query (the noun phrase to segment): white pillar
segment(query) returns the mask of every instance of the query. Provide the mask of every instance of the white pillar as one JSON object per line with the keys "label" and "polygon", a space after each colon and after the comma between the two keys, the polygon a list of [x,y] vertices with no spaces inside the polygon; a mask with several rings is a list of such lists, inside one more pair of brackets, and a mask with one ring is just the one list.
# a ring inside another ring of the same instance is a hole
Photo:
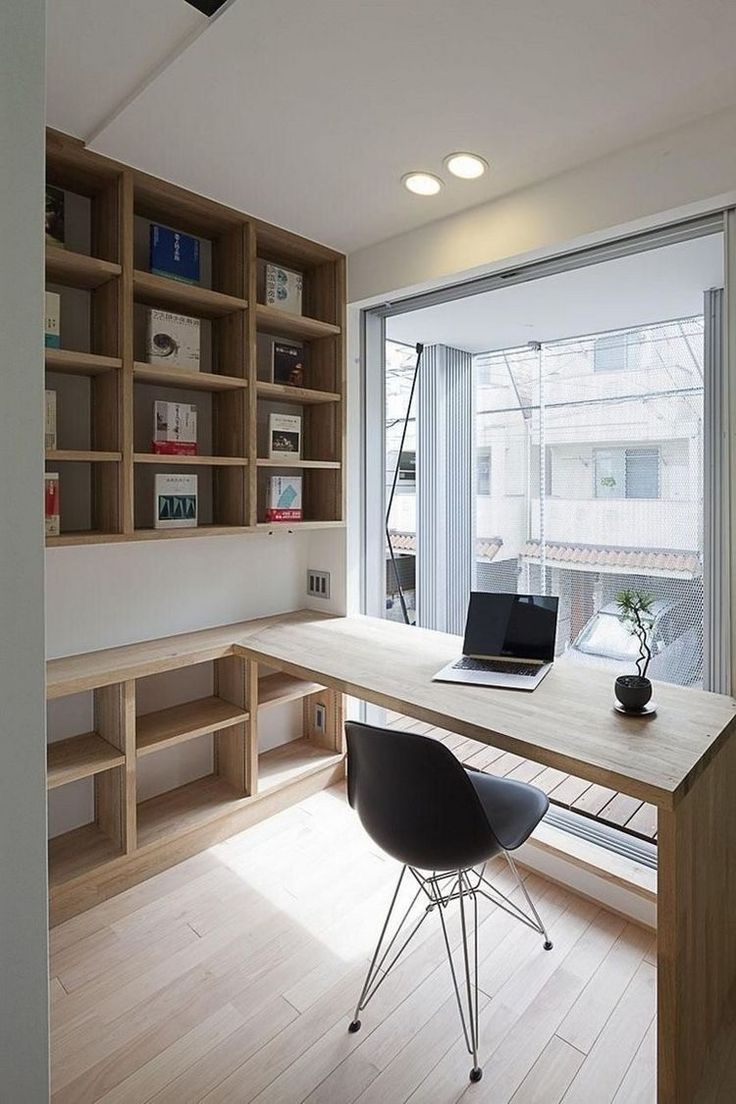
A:
{"label": "white pillar", "polygon": [[458,634],[463,632],[472,575],[473,438],[472,397],[472,356],[468,353],[442,345],[425,347],[418,382],[417,509],[417,624]]}

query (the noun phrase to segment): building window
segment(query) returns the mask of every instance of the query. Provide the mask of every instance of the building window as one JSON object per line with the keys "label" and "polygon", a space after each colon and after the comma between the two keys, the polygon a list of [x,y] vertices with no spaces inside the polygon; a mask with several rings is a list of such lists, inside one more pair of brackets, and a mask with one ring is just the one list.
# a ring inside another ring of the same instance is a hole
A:
{"label": "building window", "polygon": [[593,372],[601,372],[622,371],[630,367],[630,335],[626,333],[619,333],[595,338],[593,345]]}
{"label": "building window", "polygon": [[476,455],[476,495],[491,496],[491,446],[478,448]]}
{"label": "building window", "polygon": [[414,487],[416,484],[416,453],[414,450],[408,451],[401,451],[400,457],[398,479],[398,485],[405,487]]}
{"label": "building window", "polygon": [[620,448],[616,449],[595,449],[595,498],[659,499],[660,495],[660,453],[658,448]]}

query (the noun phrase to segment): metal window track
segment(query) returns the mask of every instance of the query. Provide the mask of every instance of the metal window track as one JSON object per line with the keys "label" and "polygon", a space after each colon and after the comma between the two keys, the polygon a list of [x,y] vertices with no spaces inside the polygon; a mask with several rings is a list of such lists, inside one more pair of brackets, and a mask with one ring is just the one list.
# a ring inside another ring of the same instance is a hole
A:
{"label": "metal window track", "polygon": [[551,805],[543,821],[551,826],[592,843],[651,869],[657,870],[657,846],[614,827],[562,807]]}

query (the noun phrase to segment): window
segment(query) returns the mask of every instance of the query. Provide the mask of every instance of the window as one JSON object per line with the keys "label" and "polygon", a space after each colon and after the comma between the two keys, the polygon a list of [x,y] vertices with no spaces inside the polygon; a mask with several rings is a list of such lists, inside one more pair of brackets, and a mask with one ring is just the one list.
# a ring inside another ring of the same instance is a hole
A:
{"label": "window", "polygon": [[595,338],[593,346],[593,372],[601,372],[620,371],[629,368],[630,335],[626,333],[618,333]]}
{"label": "window", "polygon": [[659,499],[660,495],[659,477],[660,453],[658,448],[618,448],[614,449],[595,449],[595,498]]}
{"label": "window", "polygon": [[488,446],[479,448],[476,455],[476,495],[491,496],[491,448]]}
{"label": "window", "polygon": [[416,484],[416,452],[412,450],[401,451],[400,457],[398,479],[398,485],[406,487],[414,487]]}

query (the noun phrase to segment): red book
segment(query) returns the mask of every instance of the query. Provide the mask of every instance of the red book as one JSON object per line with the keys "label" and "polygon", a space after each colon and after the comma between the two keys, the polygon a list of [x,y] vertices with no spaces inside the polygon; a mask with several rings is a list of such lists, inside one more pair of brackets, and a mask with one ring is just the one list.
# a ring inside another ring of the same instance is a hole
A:
{"label": "red book", "polygon": [[198,455],[198,447],[196,443],[180,441],[152,441],[152,450],[154,454],[189,456],[194,456]]}
{"label": "red book", "polygon": [[45,475],[45,530],[46,536],[56,536],[60,534],[59,479],[58,473],[47,473]]}

